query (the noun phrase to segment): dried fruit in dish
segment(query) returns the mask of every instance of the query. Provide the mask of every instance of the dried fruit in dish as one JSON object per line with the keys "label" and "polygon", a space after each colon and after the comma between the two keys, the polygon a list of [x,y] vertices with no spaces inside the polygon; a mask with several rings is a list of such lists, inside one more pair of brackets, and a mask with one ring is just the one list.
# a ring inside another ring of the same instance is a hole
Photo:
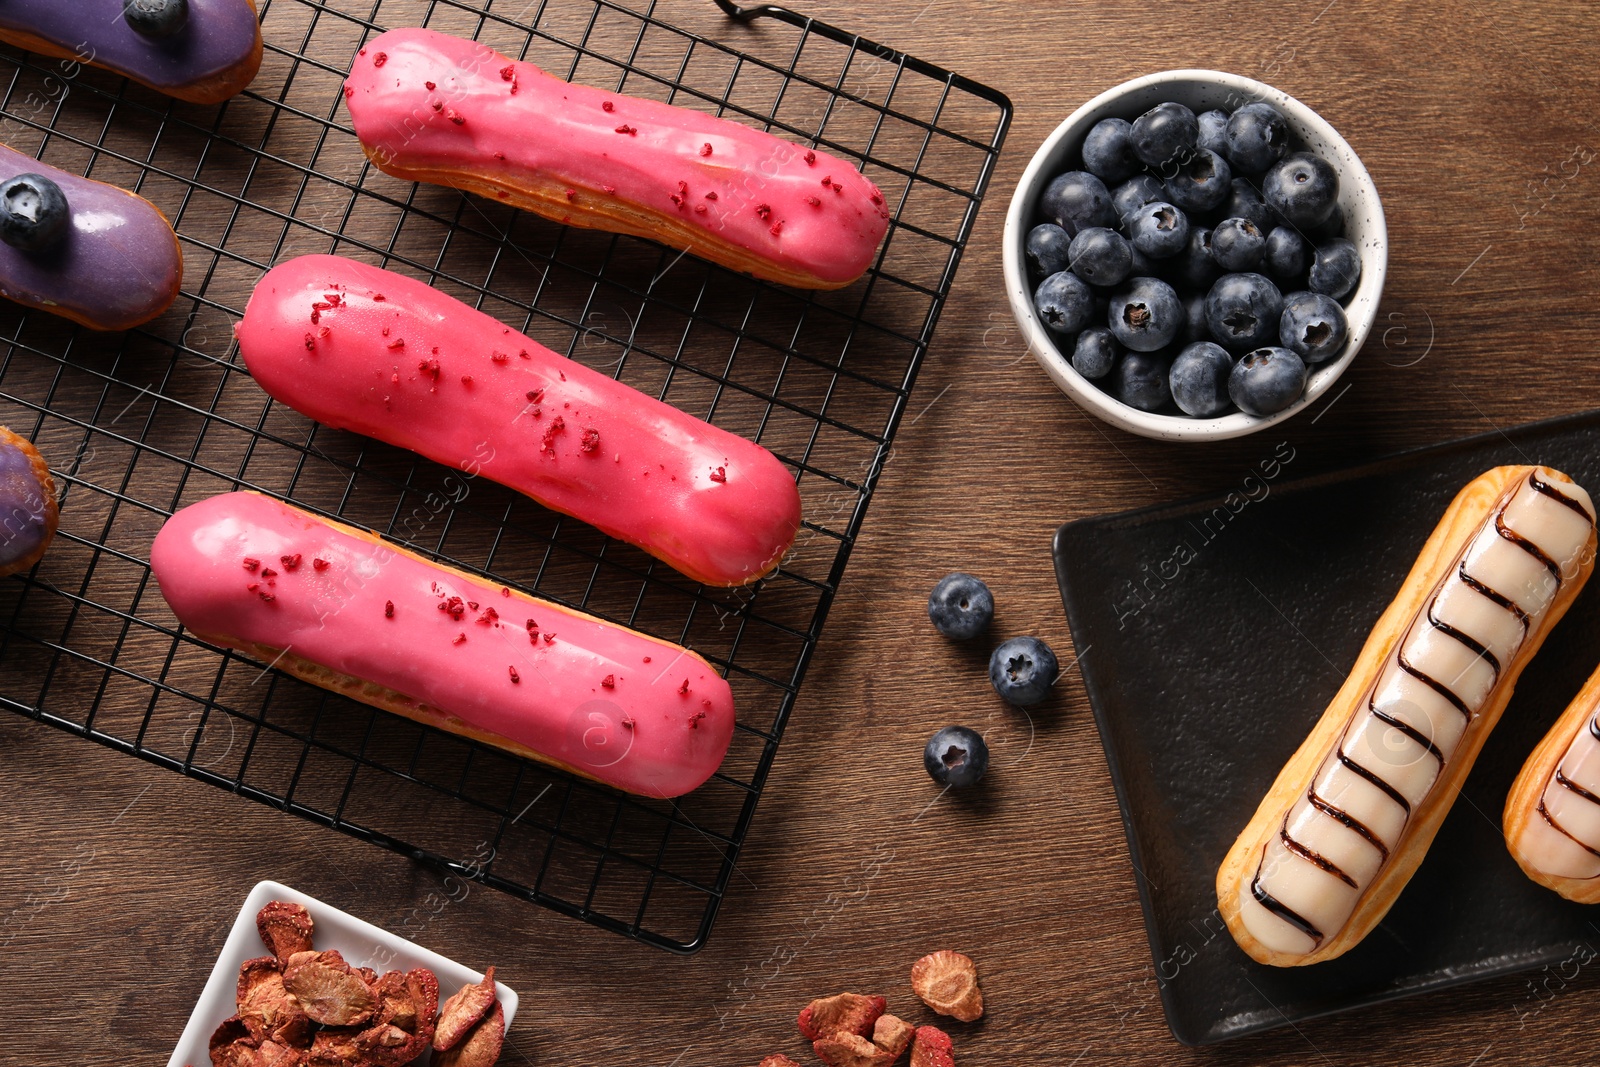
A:
{"label": "dried fruit in dish", "polygon": [[314,1021],[327,1026],[355,1026],[370,1020],[377,1005],[377,999],[372,989],[346,962],[336,949],[323,952],[301,952],[292,956],[283,972],[283,985],[303,1012]]}
{"label": "dried fruit in dish", "polygon": [[472,1030],[465,1038],[449,1050],[435,1053],[431,1062],[434,1067],[491,1067],[498,1059],[502,1049],[505,1029],[503,1010],[497,1000],[489,1012]]}
{"label": "dried fruit in dish", "polygon": [[252,1038],[259,1043],[273,1040],[286,1045],[303,1045],[309,1041],[311,1021],[286,991],[276,957],[261,957],[247,961],[241,966],[236,993],[237,1018],[243,1023]]}
{"label": "dried fruit in dish", "polygon": [[273,953],[280,964],[285,964],[294,953],[312,950],[314,923],[307,909],[296,903],[272,900],[259,911],[256,920],[258,932],[263,942]]}
{"label": "dried fruit in dish", "polygon": [[465,986],[445,1001],[440,1012],[432,1043],[435,1050],[442,1051],[450,1049],[460,1042],[497,1001],[494,980],[494,968],[490,966],[481,982]]}
{"label": "dried fruit in dish", "polygon": [[966,1022],[974,1021],[983,1015],[983,1004],[974,961],[964,953],[941,949],[918,960],[911,969],[911,984],[914,992],[935,1012]]}

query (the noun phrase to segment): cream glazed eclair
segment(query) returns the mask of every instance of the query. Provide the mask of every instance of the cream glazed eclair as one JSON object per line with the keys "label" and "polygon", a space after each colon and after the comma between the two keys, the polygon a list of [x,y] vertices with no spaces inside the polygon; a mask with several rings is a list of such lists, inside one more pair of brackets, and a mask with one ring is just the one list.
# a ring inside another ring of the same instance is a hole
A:
{"label": "cream glazed eclair", "polygon": [[1508,795],[1503,817],[1506,842],[1513,857],[1528,877],[1572,901],[1588,904],[1600,903],[1600,670],[1596,670],[1528,759]]}
{"label": "cream glazed eclair", "polygon": [[1377,622],[1348,677],[1305,742],[1293,755],[1220,866],[1216,882],[1220,911],[1235,939],[1254,960],[1274,966],[1302,966],[1335,958],[1355,946],[1380,922],[1425,855],[1485,740],[1503,711],[1521,672],[1585,583],[1594,564],[1595,512],[1587,493],[1563,474],[1541,466],[1495,467],[1463,487],[1424,546],[1399,593]]}
{"label": "cream glazed eclair", "polygon": [[748,126],[690,109],[565,82],[526,62],[513,61],[482,44],[418,27],[383,32],[359,51],[344,89],[355,130],[367,156],[388,175],[472,191],[563,223],[650,238],[735,270],[802,288],[833,289],[847,285],[867,271],[887,230],[889,213],[880,190],[850,164]]}
{"label": "cream glazed eclair", "polygon": [[231,492],[182,508],[163,525],[151,549],[151,566],[163,596],[180,622],[202,640],[242,651],[306,681],[376,707],[552,765],[634,794],[674,797],[700,786],[715,772],[727,752],[734,729],[733,696],[727,681],[701,657],[683,647],[544,601],[417,555],[360,530],[253,492]]}

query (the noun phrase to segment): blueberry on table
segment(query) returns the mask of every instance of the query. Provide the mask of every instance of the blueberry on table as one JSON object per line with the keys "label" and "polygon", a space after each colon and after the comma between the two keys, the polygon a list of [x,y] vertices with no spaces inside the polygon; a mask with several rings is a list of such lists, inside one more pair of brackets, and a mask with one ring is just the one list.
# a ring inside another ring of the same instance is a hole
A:
{"label": "blueberry on table", "polygon": [[1265,234],[1249,218],[1228,218],[1217,225],[1212,234],[1212,257],[1225,271],[1236,272],[1255,271],[1261,264],[1264,256],[1266,240]]}
{"label": "blueberry on table", "polygon": [[1120,234],[1111,229],[1103,227],[1087,227],[1072,238],[1069,251],[1070,268],[1073,273],[1093,285],[1108,286],[1118,284],[1128,277],[1132,267],[1132,252],[1128,241]]}
{"label": "blueberry on table", "polygon": [[1164,102],[1147,111],[1132,123],[1130,137],[1135,154],[1141,162],[1152,167],[1159,167],[1179,157],[1193,152],[1198,148],[1199,122],[1191,109],[1175,102]]}
{"label": "blueberry on table", "polygon": [[1316,247],[1312,258],[1308,278],[1308,286],[1312,291],[1326,294],[1337,300],[1343,300],[1355,289],[1361,274],[1361,264],[1358,250],[1351,241],[1341,238],[1336,238]]}
{"label": "blueberry on table", "polygon": [[123,9],[124,18],[132,29],[144,36],[159,39],[169,37],[179,32],[185,26],[188,16],[188,0],[124,0]]}
{"label": "blueberry on table", "polygon": [[1074,369],[1086,378],[1093,380],[1101,379],[1110,373],[1122,351],[1109,329],[1102,327],[1092,327],[1082,331],[1078,336],[1070,362]]}
{"label": "blueberry on table", "polygon": [[1184,318],[1182,307],[1172,286],[1158,279],[1143,277],[1131,279],[1111,296],[1108,311],[1108,323],[1112,333],[1123,346],[1133,351],[1150,352],[1164,347],[1175,338]]}
{"label": "blueberry on table", "polygon": [[1136,209],[1127,216],[1126,222],[1129,229],[1133,246],[1151,259],[1163,259],[1178,255],[1187,245],[1190,234],[1190,224],[1186,214],[1174,204],[1158,201]]}
{"label": "blueberry on table", "polygon": [[997,693],[1011,704],[1025,707],[1037,704],[1044,700],[1059,675],[1058,659],[1046,643],[1034,637],[1017,637],[1005,641],[993,651],[989,665],[989,677]]}
{"label": "blueberry on table", "polygon": [[1080,229],[1093,226],[1114,227],[1117,223],[1109,191],[1099,177],[1084,171],[1069,171],[1058,176],[1049,183],[1041,196],[1040,209],[1043,215],[1063,228],[1069,236],[1075,236]]}
{"label": "blueberry on table", "polygon": [[1186,346],[1174,361],[1170,371],[1170,387],[1174,402],[1187,414],[1198,417],[1213,417],[1224,413],[1232,404],[1228,388],[1234,365],[1233,357],[1222,347],[1210,342],[1199,342]]}
{"label": "blueberry on table", "polygon": [[1229,117],[1226,112],[1214,109],[1200,113],[1197,117],[1198,132],[1197,147],[1226,155],[1226,129]]}
{"label": "blueberry on table", "polygon": [[1138,174],[1118,186],[1112,191],[1113,209],[1118,220],[1124,220],[1133,212],[1146,204],[1163,201],[1167,199],[1164,187],[1160,180],[1149,174]]}
{"label": "blueberry on table", "polygon": [[1069,271],[1061,271],[1046,278],[1035,291],[1035,306],[1041,319],[1050,330],[1063,335],[1074,334],[1087,325],[1093,312],[1094,296],[1088,284]]}
{"label": "blueberry on table", "polygon": [[1263,181],[1263,194],[1267,204],[1282,215],[1287,222],[1302,230],[1313,228],[1326,220],[1334,211],[1339,189],[1338,176],[1332,165],[1310,153],[1300,152],[1289,155],[1268,170]]}
{"label": "blueberry on table", "polygon": [[1108,183],[1123,182],[1141,170],[1141,164],[1133,149],[1130,138],[1131,124],[1122,118],[1105,118],[1094,125],[1086,136],[1082,151],[1085,168]]}
{"label": "blueberry on table", "polygon": [[1298,231],[1288,226],[1280,226],[1268,232],[1264,249],[1263,265],[1267,274],[1281,281],[1297,281],[1305,276],[1309,264],[1310,250],[1306,240]]}
{"label": "blueberry on table", "polygon": [[1343,348],[1348,335],[1347,320],[1343,309],[1336,300],[1325,294],[1301,291],[1286,295],[1278,334],[1282,345],[1299,355],[1305,363],[1314,365],[1335,358]]}
{"label": "blueberry on table", "polygon": [[1285,117],[1274,108],[1264,102],[1251,102],[1240,107],[1228,118],[1225,134],[1227,146],[1226,154],[1233,165],[1242,173],[1260,173],[1284,157],[1289,143],[1289,129]]}
{"label": "blueberry on table", "polygon": [[972,575],[962,572],[953,572],[939,581],[929,595],[927,609],[931,621],[943,635],[956,639],[967,639],[975,636],[987,628],[993,618],[994,604],[992,594],[984,582]]}
{"label": "blueberry on table", "polygon": [[1276,339],[1283,306],[1282,294],[1271,281],[1258,273],[1229,273],[1218,279],[1207,294],[1206,303],[1207,325],[1215,341],[1232,351],[1241,352],[1267,344]]}
{"label": "blueberry on table", "polygon": [[1212,254],[1213,231],[1209,228],[1191,225],[1188,242],[1183,251],[1171,261],[1168,272],[1170,277],[1194,289],[1207,290],[1222,272]]}
{"label": "blueberry on table", "polygon": [[1273,414],[1290,406],[1303,395],[1307,374],[1307,367],[1294,352],[1282,347],[1268,346],[1249,351],[1234,367],[1227,387],[1233,403],[1248,414],[1262,416]]}
{"label": "blueberry on table", "polygon": [[1229,194],[1220,208],[1224,218],[1237,217],[1247,218],[1266,234],[1275,228],[1283,225],[1284,220],[1267,204],[1261,194],[1248,179],[1235,177],[1230,184]]}
{"label": "blueberry on table", "polygon": [[70,209],[64,193],[54,181],[39,174],[25,173],[14,177],[0,184],[0,240],[24,252],[38,252],[53,247],[65,234],[70,224]]}
{"label": "blueberry on table", "polygon": [[1031,278],[1036,282],[1050,275],[1067,269],[1070,262],[1068,251],[1071,239],[1062,228],[1052,223],[1041,223],[1030,230],[1025,240],[1025,257]]}
{"label": "blueberry on table", "polygon": [[1166,351],[1158,352],[1128,352],[1117,363],[1108,381],[1108,390],[1115,399],[1137,410],[1154,413],[1168,408],[1172,401],[1170,386],[1170,359]]}
{"label": "blueberry on table", "polygon": [[1198,149],[1178,163],[1174,173],[1165,178],[1164,184],[1171,202],[1190,212],[1208,211],[1219,206],[1228,197],[1232,183],[1232,171],[1226,160],[1216,153],[1203,149]]}
{"label": "blueberry on table", "polygon": [[965,727],[951,726],[942,729],[935,733],[925,747],[924,764],[928,774],[937,782],[948,787],[960,788],[974,784],[983,777],[987,769],[989,758],[988,748],[981,735]]}

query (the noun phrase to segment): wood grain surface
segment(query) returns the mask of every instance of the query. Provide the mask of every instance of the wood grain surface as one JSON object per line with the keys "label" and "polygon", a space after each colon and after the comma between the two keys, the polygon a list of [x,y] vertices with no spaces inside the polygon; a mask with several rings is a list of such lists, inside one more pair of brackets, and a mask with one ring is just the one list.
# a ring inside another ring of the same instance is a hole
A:
{"label": "wood grain surface", "polygon": [[[997,596],[996,635],[1039,634],[1071,661],[1072,646],[1049,563],[1050,534],[1065,520],[1230,488],[1281,439],[1295,446],[1294,477],[1347,466],[1388,452],[1600,406],[1593,360],[1600,208],[1600,77],[1593,56],[1600,15],[1589,5],[1531,2],[1485,5],[1236,0],[1161,5],[957,0],[799,0],[801,8],[1002,89],[1016,104],[1016,121],[975,235],[790,725],[715,932],[703,952],[676,958],[482,888],[450,900],[433,870],[13,715],[1,717],[0,1001],[4,1063],[99,1065],[165,1062],[243,896],[261,878],[281,880],[477,968],[492,962],[523,999],[502,1063],[743,1067],[777,1051],[814,1063],[792,1020],[807,999],[846,990],[884,994],[909,1019],[936,1022],[909,992],[909,964],[934,948],[958,947],[978,959],[988,1013],[978,1024],[951,1024],[961,1064],[1502,1064],[1595,1062],[1592,1016],[1600,1001],[1595,969],[1577,962],[1198,1050],[1179,1047],[1165,1028],[1125,842],[1098,740],[1072,670],[1030,724],[995,698],[983,677],[987,648],[950,645],[930,629],[923,606],[933,581],[956,567],[981,573]],[[1008,198],[1034,147],[1077,105],[1108,86],[1149,71],[1189,66],[1219,68],[1266,80],[1313,106],[1347,137],[1371,171],[1386,207],[1392,254],[1378,329],[1332,398],[1269,435],[1211,446],[1171,446],[1131,437],[1091,420],[1060,395],[1024,352],[1001,291],[999,241]],[[919,765],[926,736],[950,722],[989,730],[997,767],[981,790],[941,797]],[[768,30],[725,23],[706,0],[669,0],[657,13],[735,45]],[[0,691],[27,690],[38,680],[0,676]]]}

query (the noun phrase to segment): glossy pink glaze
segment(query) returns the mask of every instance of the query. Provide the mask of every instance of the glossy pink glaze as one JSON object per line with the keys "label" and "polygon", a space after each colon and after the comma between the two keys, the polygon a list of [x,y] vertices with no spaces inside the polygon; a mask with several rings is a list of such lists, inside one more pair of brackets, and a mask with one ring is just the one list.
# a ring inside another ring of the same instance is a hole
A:
{"label": "glossy pink glaze", "polygon": [[[252,645],[288,651],[341,674],[380,685],[444,714],[439,726],[494,734],[630,793],[665,797],[681,795],[701,785],[721,764],[735,727],[730,686],[703,659],[675,645],[464,575],[274,499],[251,492],[233,492],[182,509],[163,526],[152,547],[151,564],[161,591],[180,622],[207,641],[237,647]],[[460,615],[440,609],[455,597]]]}
{"label": "glossy pink glaze", "polygon": [[[657,211],[678,213],[683,220],[756,255],[834,285],[849,283],[869,266],[886,231],[889,214],[878,189],[848,163],[741,124],[685,108],[564,82],[525,62],[515,62],[484,45],[422,28],[392,29],[369,42],[356,59],[345,89],[357,136],[380,167],[464,170],[522,188],[531,176],[552,176],[571,185],[570,198],[616,197]],[[578,217],[576,224],[601,225]]]}
{"label": "glossy pink glaze", "polygon": [[322,423],[366,434],[509,486],[650,552],[698,581],[719,585],[743,585],[774,568],[799,531],[800,501],[792,473],[768,451],[545,348],[488,316],[418,281],[338,256],[304,256],[273,268],[257,285],[236,334],[250,373],[271,396]]}

